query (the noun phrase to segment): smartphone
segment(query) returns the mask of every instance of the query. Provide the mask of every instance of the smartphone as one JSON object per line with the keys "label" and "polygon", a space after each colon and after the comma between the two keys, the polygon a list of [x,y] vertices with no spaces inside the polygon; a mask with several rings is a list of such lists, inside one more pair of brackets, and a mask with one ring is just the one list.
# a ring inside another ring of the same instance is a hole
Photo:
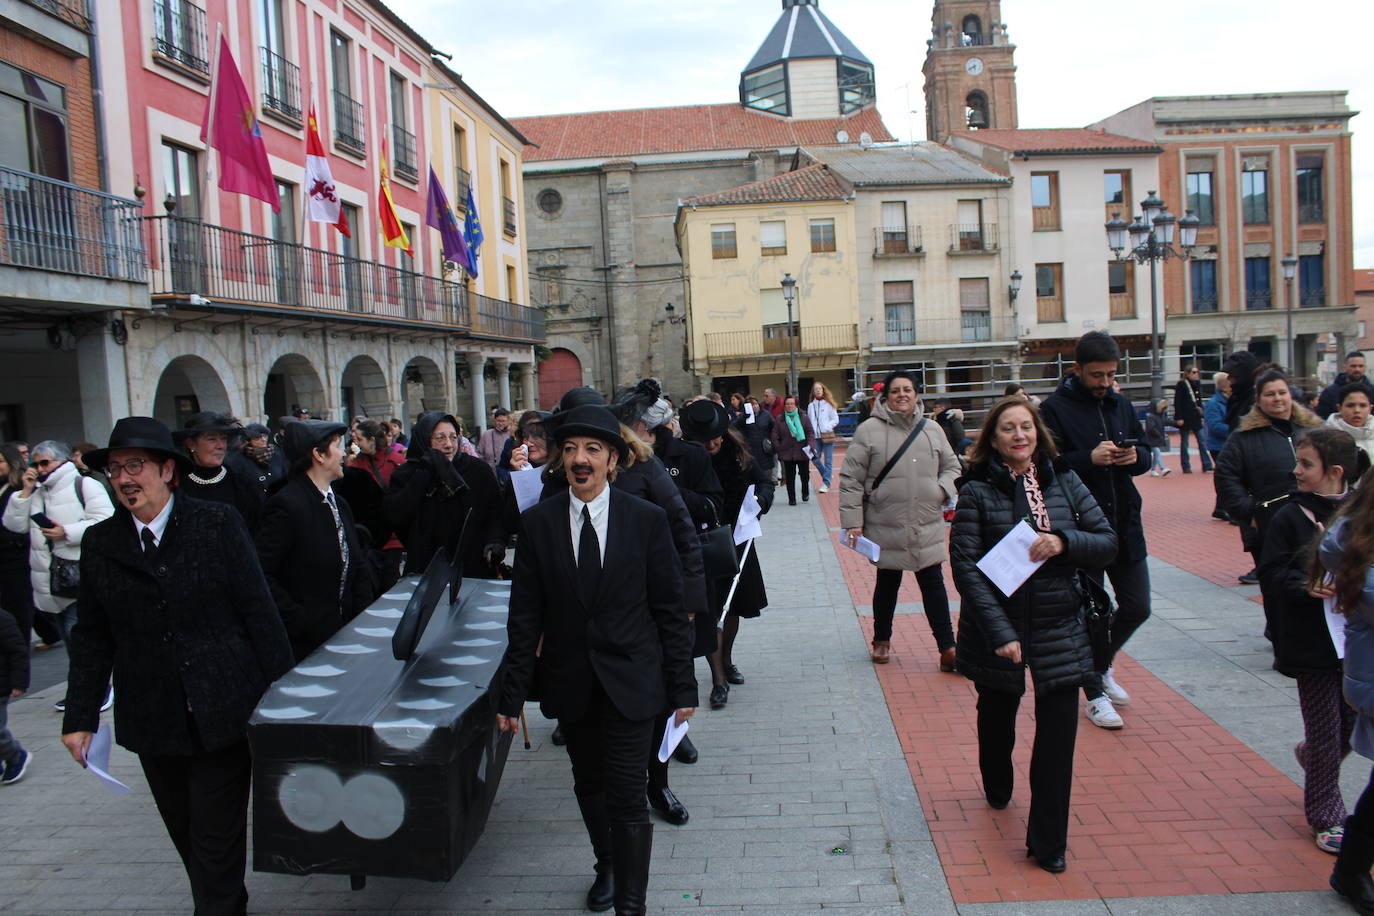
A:
{"label": "smartphone", "polygon": [[1132,438],[1117,439],[1115,443],[1118,448],[1131,448],[1135,447],[1139,444],[1137,439]]}
{"label": "smartphone", "polygon": [[54,527],[54,524],[43,512],[35,513],[30,516],[31,520],[41,528],[48,529]]}

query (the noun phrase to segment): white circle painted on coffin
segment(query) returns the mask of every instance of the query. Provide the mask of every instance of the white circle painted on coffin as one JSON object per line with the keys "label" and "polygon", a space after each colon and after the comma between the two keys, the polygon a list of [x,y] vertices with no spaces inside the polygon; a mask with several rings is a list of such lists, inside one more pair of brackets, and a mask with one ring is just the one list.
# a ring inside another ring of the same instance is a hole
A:
{"label": "white circle painted on coffin", "polygon": [[346,794],[343,823],[354,834],[365,839],[378,840],[384,839],[394,833],[404,821],[405,811],[404,796],[394,782],[378,774],[366,773],[350,779],[344,789]]}
{"label": "white circle painted on coffin", "polygon": [[339,822],[341,807],[344,801],[343,785],[340,778],[333,772],[321,766],[306,765],[289,772],[283,779],[278,791],[280,804],[287,819],[302,830],[319,833],[331,829]]}

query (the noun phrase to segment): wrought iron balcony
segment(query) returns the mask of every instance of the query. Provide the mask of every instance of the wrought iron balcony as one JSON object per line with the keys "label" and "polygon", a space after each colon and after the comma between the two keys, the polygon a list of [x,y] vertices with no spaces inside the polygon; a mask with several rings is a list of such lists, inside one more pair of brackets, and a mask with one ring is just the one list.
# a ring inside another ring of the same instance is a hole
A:
{"label": "wrought iron balcony", "polygon": [[1246,310],[1265,310],[1272,308],[1272,293],[1270,290],[1246,291]]}
{"label": "wrought iron balcony", "polygon": [[1322,307],[1327,305],[1327,299],[1325,287],[1309,287],[1301,290],[1300,295],[1300,307]]}
{"label": "wrought iron balcony", "polygon": [[917,319],[890,317],[885,321],[883,339],[871,341],[875,347],[930,347],[994,341],[1008,341],[1016,339],[1010,318],[1003,316],[993,317],[990,311],[976,310],[965,310],[956,318],[937,318]]}
{"label": "wrought iron balcony", "polygon": [[[708,359],[742,358],[783,355],[789,352],[786,325],[748,330],[707,333],[705,339]],[[795,351],[800,354],[853,352],[857,350],[857,326],[852,324],[821,326],[800,325]]]}
{"label": "wrought iron balcony", "polygon": [[1318,223],[1325,222],[1324,207],[1323,202],[1319,201],[1310,201],[1308,202],[1299,202],[1298,208],[1299,214],[1299,222],[1304,223]]}
{"label": "wrought iron balcony", "polygon": [[364,124],[363,106],[344,91],[333,90],[334,132],[335,141],[361,154],[365,153]]}
{"label": "wrought iron balcony", "polygon": [[416,153],[415,135],[397,124],[392,124],[393,168],[396,175],[413,182],[418,180],[418,169]]}
{"label": "wrought iron balcony", "polygon": [[189,0],[154,0],[155,40],[155,52],[162,57],[208,76],[210,67],[206,27],[206,11]]}
{"label": "wrought iron balcony", "polygon": [[993,223],[974,223],[972,224],[953,224],[950,228],[950,243],[949,252],[953,254],[969,253],[974,254],[994,252],[998,250],[998,238],[997,225]]}
{"label": "wrought iron balcony", "polygon": [[142,204],[97,191],[23,171],[0,167],[0,264],[71,274],[84,277],[141,283],[146,281],[146,260],[140,223]]}
{"label": "wrought iron balcony", "polygon": [[1192,300],[1193,307],[1192,308],[1193,313],[1214,313],[1218,311],[1219,299],[1216,292],[1209,293],[1194,294]]}
{"label": "wrought iron balcony", "polygon": [[29,4],[48,12],[67,23],[81,30],[89,33],[91,29],[91,20],[89,4],[89,0],[26,0]]}
{"label": "wrought iron balcony", "polygon": [[513,236],[517,234],[516,210],[515,203],[510,197],[502,197],[503,213],[503,229],[506,234]]}
{"label": "wrought iron balcony", "polygon": [[921,227],[913,225],[894,227],[880,227],[874,229],[875,246],[873,256],[877,258],[886,257],[906,257],[924,254]]}
{"label": "wrought iron balcony", "polygon": [[300,93],[299,67],[265,47],[260,47],[264,109],[272,111],[299,122],[302,116]]}
{"label": "wrought iron balcony", "polygon": [[254,312],[313,314],[364,321],[438,326],[448,331],[525,342],[544,342],[543,311],[474,294],[461,284],[373,262],[177,217],[144,217],[151,259],[151,294],[155,300]]}

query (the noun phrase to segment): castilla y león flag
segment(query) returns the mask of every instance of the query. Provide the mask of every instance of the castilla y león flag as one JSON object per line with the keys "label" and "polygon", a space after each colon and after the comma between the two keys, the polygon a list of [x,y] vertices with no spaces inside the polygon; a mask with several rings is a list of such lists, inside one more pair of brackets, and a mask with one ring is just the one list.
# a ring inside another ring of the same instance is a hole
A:
{"label": "castilla y le\u00f3n flag", "polygon": [[352,237],[334,182],[326,154],[318,134],[318,127],[313,107],[309,112],[306,140],[306,158],[305,171],[308,201],[308,215],[310,220],[334,225],[345,237]]}
{"label": "castilla y le\u00f3n flag", "polygon": [[220,174],[218,185],[222,190],[246,194],[269,203],[275,212],[280,210],[280,202],[252,100],[235,65],[227,40],[221,34],[215,76],[203,115],[200,139],[220,152]]}

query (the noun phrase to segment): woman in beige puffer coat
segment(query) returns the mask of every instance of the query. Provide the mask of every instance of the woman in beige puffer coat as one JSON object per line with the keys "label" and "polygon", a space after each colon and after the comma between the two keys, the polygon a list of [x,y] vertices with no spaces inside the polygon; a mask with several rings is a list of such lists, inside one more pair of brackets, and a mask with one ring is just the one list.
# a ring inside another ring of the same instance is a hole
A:
{"label": "woman in beige puffer coat", "polygon": [[871,657],[876,664],[889,660],[893,616],[903,570],[913,570],[921,592],[924,610],[940,653],[938,666],[945,671],[954,671],[954,637],[941,567],[948,557],[948,532],[941,507],[954,498],[960,465],[939,424],[927,423],[875,491],[875,480],[921,419],[916,375],[905,370],[892,373],[883,384],[882,400],[858,428],[847,450],[840,476],[840,522],[851,545],[859,534],[877,543],[881,549],[873,597],[874,632]]}

